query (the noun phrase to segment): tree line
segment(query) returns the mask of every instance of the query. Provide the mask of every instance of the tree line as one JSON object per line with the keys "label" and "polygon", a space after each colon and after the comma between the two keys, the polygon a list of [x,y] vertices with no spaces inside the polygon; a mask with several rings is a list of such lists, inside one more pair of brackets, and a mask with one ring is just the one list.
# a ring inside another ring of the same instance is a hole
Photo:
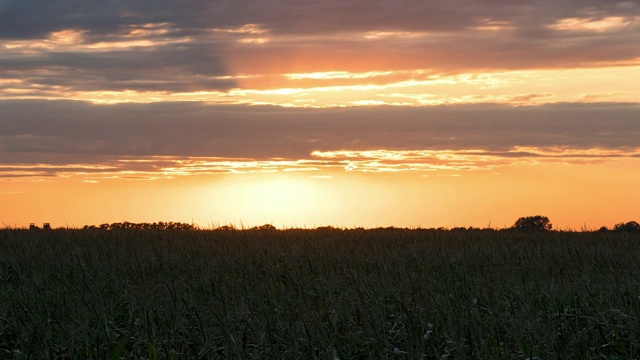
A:
{"label": "tree line", "polygon": [[[119,229],[154,230],[203,230],[196,225],[178,222],[171,222],[137,223],[124,221],[126,222],[105,223],[98,225],[85,225],[82,229],[114,230]],[[553,227],[548,217],[539,215],[518,218],[512,227],[499,230],[502,230],[537,231],[551,231]],[[612,231],[621,232],[636,232],[640,233],[640,224],[635,221],[616,223],[612,229],[603,226],[597,231],[602,232]],[[260,226],[256,226],[249,228],[238,228],[232,225],[226,225],[217,227],[210,230],[220,230],[224,231],[241,230],[266,231],[277,231],[276,227],[270,224],[265,224]],[[449,229],[441,227],[432,229],[421,229],[425,230],[457,231],[462,230],[487,230],[485,229],[470,227],[468,228],[460,227]],[[314,229],[319,231],[334,230],[340,230],[342,229],[329,226],[325,226]],[[387,227],[372,230],[403,230],[403,228]],[[29,229],[41,229],[32,224]],[[48,222],[43,229],[50,229]],[[489,228],[488,230],[498,230]],[[357,228],[363,230],[365,228]]]}
{"label": "tree line", "polygon": [[165,222],[143,223],[134,223],[124,221],[126,222],[106,223],[102,224],[98,226],[92,225],[85,225],[82,229],[99,229],[104,230],[127,229],[152,230],[198,230],[197,226],[192,224],[177,222]]}
{"label": "tree line", "polygon": [[[520,217],[511,228],[515,229],[522,230],[545,231],[548,231],[552,229],[552,225],[548,217],[537,215],[536,216]],[[598,231],[602,232],[611,231],[634,232],[640,232],[640,224],[635,221],[631,221],[627,222],[622,222],[615,225],[611,230],[603,226]]]}

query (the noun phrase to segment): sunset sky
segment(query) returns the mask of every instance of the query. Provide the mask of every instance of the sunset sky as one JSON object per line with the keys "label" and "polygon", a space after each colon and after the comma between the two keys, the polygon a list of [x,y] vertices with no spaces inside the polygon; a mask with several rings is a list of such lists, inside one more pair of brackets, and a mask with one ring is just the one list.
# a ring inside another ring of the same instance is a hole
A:
{"label": "sunset sky", "polygon": [[592,0],[457,0],[453,1],[403,0],[209,0],[168,1],[0,0],[0,227],[22,227],[46,221],[57,227],[124,221],[141,222],[167,221],[192,222],[204,227],[223,225],[249,226],[272,224],[277,227],[356,226],[448,227],[467,226],[499,228],[512,225],[519,216],[546,215],[558,229],[594,229],[640,218],[640,1]]}

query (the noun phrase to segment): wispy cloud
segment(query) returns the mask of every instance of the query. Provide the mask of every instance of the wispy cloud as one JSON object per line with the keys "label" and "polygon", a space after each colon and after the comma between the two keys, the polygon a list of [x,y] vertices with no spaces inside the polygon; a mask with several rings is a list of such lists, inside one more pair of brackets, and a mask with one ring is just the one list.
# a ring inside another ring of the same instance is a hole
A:
{"label": "wispy cloud", "polygon": [[611,158],[626,158],[640,156],[640,148],[624,150],[593,149],[541,148],[515,148],[502,152],[479,150],[454,151],[448,150],[370,150],[362,151],[344,150],[323,152],[315,151],[312,155],[323,159],[335,161],[349,171],[379,172],[390,171],[442,171],[490,170],[497,167],[520,164],[535,164],[553,162],[560,162],[570,164],[591,164],[604,161]]}
{"label": "wispy cloud", "polygon": [[[562,163],[575,165],[601,163],[617,158],[629,158],[640,157],[640,148],[619,150],[597,148],[587,149],[573,149],[562,147],[540,148],[524,148],[516,147],[507,151],[467,150],[354,150],[314,151],[303,160],[287,160],[283,159],[263,160],[232,158],[177,157],[159,156],[117,158],[97,164],[70,164],[62,165],[40,164],[26,164],[0,165],[0,178],[82,177],[86,183],[96,183],[102,178],[132,180],[149,180],[197,175],[236,174],[253,174],[283,172],[314,172],[324,170],[337,170],[363,172],[455,172],[486,170],[513,165],[534,165],[544,163]],[[328,179],[333,177],[326,175],[311,175],[309,178]]]}

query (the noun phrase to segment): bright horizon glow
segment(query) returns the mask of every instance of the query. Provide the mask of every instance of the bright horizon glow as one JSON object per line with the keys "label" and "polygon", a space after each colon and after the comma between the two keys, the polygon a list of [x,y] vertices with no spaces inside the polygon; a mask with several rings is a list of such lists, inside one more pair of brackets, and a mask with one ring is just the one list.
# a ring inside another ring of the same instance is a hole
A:
{"label": "bright horizon glow", "polygon": [[[464,227],[497,228],[510,227],[520,216],[547,215],[557,229],[595,229],[634,219],[622,214],[635,212],[636,204],[626,200],[638,195],[637,187],[626,184],[630,166],[639,166],[638,160],[620,160],[591,167],[559,164],[510,166],[499,170],[434,172],[427,174],[409,172],[395,173],[347,173],[340,171],[323,171],[312,174],[291,172],[253,174],[249,177],[239,174],[197,176],[146,181],[129,181],[114,179],[87,181],[75,178],[4,184],[0,199],[12,205],[10,214],[7,207],[0,208],[0,219],[14,218],[12,222],[3,221],[4,226],[27,227],[29,223],[49,222],[54,227],[78,227],[123,221],[140,222],[175,221],[196,224],[205,228],[229,225],[246,228],[268,224],[281,228],[312,228],[320,226],[352,227]],[[54,210],[67,201],[66,196],[83,199],[63,212]],[[568,177],[582,179],[571,183],[556,181]],[[395,202],[400,205],[392,209],[388,205]],[[616,202],[616,208],[605,205]],[[632,181],[640,180],[637,173]]]}

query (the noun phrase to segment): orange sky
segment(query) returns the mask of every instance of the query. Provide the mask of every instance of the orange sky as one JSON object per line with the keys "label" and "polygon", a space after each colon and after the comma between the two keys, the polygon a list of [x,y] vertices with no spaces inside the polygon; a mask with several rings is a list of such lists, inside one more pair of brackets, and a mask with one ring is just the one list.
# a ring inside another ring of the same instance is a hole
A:
{"label": "orange sky", "polygon": [[194,223],[207,227],[229,224],[251,226],[270,223],[278,227],[311,227],[327,225],[350,227],[360,226],[453,227],[457,226],[498,227],[511,226],[520,215],[543,214],[550,217],[557,228],[595,228],[631,219],[637,210],[636,201],[640,194],[636,185],[640,178],[637,169],[639,160],[617,160],[601,164],[591,165],[544,164],[540,165],[513,165],[490,170],[370,173],[350,173],[339,169],[308,172],[245,174],[197,175],[169,179],[145,180],[128,180],[114,179],[86,180],[81,176],[35,181],[3,182],[1,217],[6,226],[22,226],[31,222],[50,222],[55,226],[77,226],[106,222],[131,221],[138,222],[167,220]]}
{"label": "orange sky", "polygon": [[512,225],[519,216],[547,215],[557,228],[595,228],[640,219],[638,182],[640,176],[640,41],[640,5],[630,1],[527,1],[393,2],[386,0],[343,2],[256,1],[250,6],[195,1],[178,6],[172,2],[124,4],[109,3],[72,7],[40,0],[27,3],[11,0],[0,7],[0,222],[10,227],[50,221],[54,227],[122,221],[192,221],[204,227],[228,224],[251,226],[270,223],[278,227],[344,226],[501,227]]}

